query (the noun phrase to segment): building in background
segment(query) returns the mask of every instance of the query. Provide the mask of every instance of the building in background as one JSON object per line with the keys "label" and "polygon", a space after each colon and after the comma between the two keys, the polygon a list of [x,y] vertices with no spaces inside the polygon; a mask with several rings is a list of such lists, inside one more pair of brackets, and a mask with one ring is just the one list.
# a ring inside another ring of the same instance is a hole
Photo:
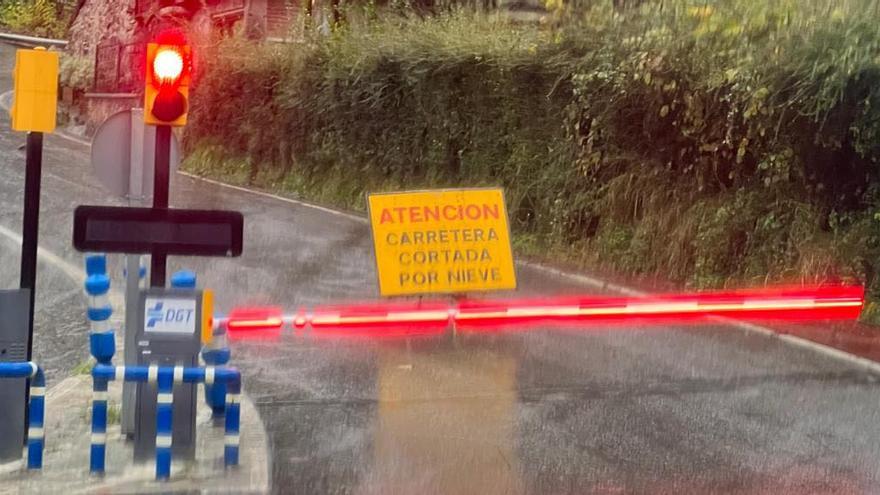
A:
{"label": "building in background", "polygon": [[94,80],[77,99],[77,104],[73,105],[73,91],[62,91],[71,105],[80,108],[75,118],[85,124],[87,134],[91,134],[102,121],[113,113],[139,105],[143,74],[144,51],[147,40],[164,27],[176,25],[182,27],[193,39],[205,42],[240,30],[251,38],[281,41],[289,39],[290,27],[297,14],[299,0],[79,0],[70,28],[68,53],[84,63],[93,63]]}
{"label": "building in background", "polygon": [[[301,20],[309,18],[308,25],[320,32],[329,33],[332,23],[342,20],[344,5],[356,5],[356,0],[79,0],[69,31],[67,52],[94,75],[91,81],[74,91],[62,86],[62,97],[74,120],[85,125],[85,134],[91,134],[101,122],[114,113],[140,105],[146,42],[164,27],[181,26],[197,46],[238,32],[254,39],[283,42],[297,39],[307,24]],[[513,21],[538,22],[546,13],[541,0],[411,0],[411,5],[427,14],[455,4],[466,5],[479,9],[505,11]],[[355,24],[359,22],[357,8],[346,12],[344,22]],[[389,5],[392,0],[377,0],[377,6]]]}

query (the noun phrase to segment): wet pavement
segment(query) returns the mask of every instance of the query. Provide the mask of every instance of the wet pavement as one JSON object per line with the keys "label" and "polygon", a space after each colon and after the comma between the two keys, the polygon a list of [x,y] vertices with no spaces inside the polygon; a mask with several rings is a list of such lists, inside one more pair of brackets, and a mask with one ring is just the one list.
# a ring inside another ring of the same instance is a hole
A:
{"label": "wet pavement", "polygon": [[[326,339],[287,335],[276,341],[237,343],[233,349],[233,363],[244,371],[246,391],[256,404],[270,439],[273,486],[278,493],[707,493],[880,493],[880,419],[878,378],[842,360],[730,326],[707,326],[601,327],[451,335],[401,341]],[[172,206],[241,210],[246,220],[244,256],[237,259],[172,258],[170,268],[195,268],[203,285],[216,289],[220,311],[238,305],[271,303],[289,308],[378,297],[368,226],[361,220],[177,175],[172,185]],[[59,258],[40,265],[36,356],[49,367],[55,380],[88,355],[80,283],[70,272],[82,259],[70,246],[72,209],[77,203],[118,204],[91,177],[87,147],[49,135],[44,166],[41,244]],[[19,232],[24,136],[10,133],[5,121],[0,128],[0,227]],[[520,292],[536,294],[585,293],[589,289],[537,269],[519,270]],[[0,237],[0,280],[11,288],[17,280],[17,251],[13,242]],[[0,91],[8,89],[12,49],[0,47]],[[120,261],[114,257],[115,284],[121,283]]]}

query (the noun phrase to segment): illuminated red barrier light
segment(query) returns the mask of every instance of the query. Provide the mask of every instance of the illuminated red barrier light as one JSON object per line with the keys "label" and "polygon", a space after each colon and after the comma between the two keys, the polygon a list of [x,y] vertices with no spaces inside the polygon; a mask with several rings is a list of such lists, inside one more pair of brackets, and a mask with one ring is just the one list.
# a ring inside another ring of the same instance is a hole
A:
{"label": "illuminated red barrier light", "polygon": [[352,305],[336,305],[316,307],[305,319],[305,323],[311,327],[313,335],[320,337],[342,336],[351,337],[366,337],[373,338],[435,335],[444,332],[451,322],[451,313],[449,304],[441,301],[418,302],[379,303]]}
{"label": "illuminated red barrier light", "polygon": [[249,307],[233,309],[226,318],[226,324],[230,340],[274,340],[279,338],[285,322],[281,308],[277,307]]}
{"label": "illuminated red barrier light", "polygon": [[502,326],[523,326],[541,323],[563,323],[633,321],[648,323],[664,323],[700,320],[710,316],[718,316],[745,319],[806,320],[831,319],[858,319],[864,300],[864,288],[856,286],[834,286],[828,287],[769,289],[641,297],[567,297],[504,301],[462,301],[456,313],[455,321],[459,328],[490,328]]}
{"label": "illuminated red barrier light", "polygon": [[554,325],[624,323],[663,324],[705,321],[707,317],[727,317],[749,320],[817,320],[858,318],[864,303],[864,288],[859,286],[823,286],[766,289],[628,297],[590,296],[519,299],[462,300],[455,303],[440,301],[425,301],[318,306],[310,313],[301,310],[293,317],[284,317],[280,308],[239,308],[230,313],[227,323],[231,338],[277,338],[286,321],[299,330],[310,326],[312,335],[320,337],[343,336],[347,337],[392,338],[442,334],[453,323],[460,330],[527,329],[536,325]]}

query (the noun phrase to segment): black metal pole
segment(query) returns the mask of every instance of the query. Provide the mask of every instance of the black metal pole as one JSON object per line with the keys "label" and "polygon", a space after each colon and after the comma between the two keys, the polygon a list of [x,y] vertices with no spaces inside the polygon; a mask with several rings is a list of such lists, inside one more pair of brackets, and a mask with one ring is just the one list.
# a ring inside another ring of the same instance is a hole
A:
{"label": "black metal pole", "polygon": [[[23,205],[22,244],[20,274],[20,288],[29,290],[28,336],[27,334],[26,356],[28,361],[32,360],[35,302],[39,216],[43,141],[43,132],[28,132],[26,146],[25,183]],[[25,419],[29,413],[29,387],[25,387]],[[24,435],[23,444],[27,443],[27,434]],[[28,425],[25,424],[25,433]]]}
{"label": "black metal pole", "polygon": [[29,132],[27,136],[24,200],[20,278],[20,288],[29,290],[29,324],[27,344],[27,359],[32,360],[33,331],[37,261],[38,234],[43,140],[43,132]]}
{"label": "black metal pole", "polygon": [[[158,125],[156,129],[155,158],[153,193],[153,208],[167,209],[169,205],[170,156],[171,136],[172,128],[167,125]],[[166,284],[166,253],[160,252],[154,252],[151,257],[151,286],[164,288]]]}

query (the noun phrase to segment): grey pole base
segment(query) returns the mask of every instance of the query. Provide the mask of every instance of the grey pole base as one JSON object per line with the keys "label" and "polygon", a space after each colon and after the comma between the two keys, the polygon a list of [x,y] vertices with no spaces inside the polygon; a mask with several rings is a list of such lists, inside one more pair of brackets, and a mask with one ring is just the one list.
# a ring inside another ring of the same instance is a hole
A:
{"label": "grey pole base", "polygon": [[[0,463],[18,460],[22,458],[22,446],[26,439],[26,422],[27,378],[0,378]],[[25,289],[0,291],[0,362],[27,362],[27,352],[29,317],[30,291]]]}

